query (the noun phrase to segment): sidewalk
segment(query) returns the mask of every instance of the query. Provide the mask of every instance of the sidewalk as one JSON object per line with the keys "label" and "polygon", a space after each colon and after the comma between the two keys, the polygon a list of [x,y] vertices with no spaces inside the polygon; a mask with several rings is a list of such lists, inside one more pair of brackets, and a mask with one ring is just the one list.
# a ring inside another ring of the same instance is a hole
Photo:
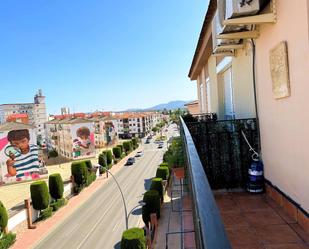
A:
{"label": "sidewalk", "polygon": [[[37,228],[32,230],[28,229],[24,230],[17,234],[17,239],[15,243],[11,248],[14,249],[19,249],[32,248],[36,244],[48,234],[58,227],[65,219],[67,217],[71,214],[97,191],[105,184],[105,182],[111,179],[111,177],[107,178],[105,174],[100,177],[88,187],[83,190],[80,194],[73,197],[69,200],[68,204],[56,212],[53,216],[48,219],[37,224]],[[123,166],[125,162],[128,157],[133,156],[136,151],[132,151],[127,157],[123,158],[120,162],[113,166],[110,171],[115,175]]]}
{"label": "sidewalk", "polygon": [[188,249],[195,249],[194,227],[191,200],[189,193],[184,184],[181,188],[180,183],[173,174],[171,183],[165,196],[164,197],[164,203],[161,209],[161,216],[158,222],[158,232],[157,241],[155,247],[157,249],[179,249],[183,248]]}

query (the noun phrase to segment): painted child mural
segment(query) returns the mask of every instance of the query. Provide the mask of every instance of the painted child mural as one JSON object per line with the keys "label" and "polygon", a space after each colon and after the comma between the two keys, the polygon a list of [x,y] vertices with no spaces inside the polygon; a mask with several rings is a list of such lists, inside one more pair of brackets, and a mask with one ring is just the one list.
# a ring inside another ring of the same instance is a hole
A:
{"label": "painted child mural", "polygon": [[88,127],[85,126],[79,127],[76,132],[76,137],[73,141],[73,147],[74,155],[75,159],[77,157],[89,156],[93,153],[94,149],[94,147],[93,143],[91,139],[91,133]]}
{"label": "painted child mural", "polygon": [[[37,145],[28,143],[30,142],[30,135],[28,129],[24,129],[22,130],[13,130],[8,132],[7,138],[10,144],[5,150],[8,151],[7,155],[9,158],[6,162],[8,174],[10,176],[16,176],[16,181],[19,181],[29,176],[33,179],[39,178],[39,168],[38,149]],[[8,150],[11,148],[12,150]]]}

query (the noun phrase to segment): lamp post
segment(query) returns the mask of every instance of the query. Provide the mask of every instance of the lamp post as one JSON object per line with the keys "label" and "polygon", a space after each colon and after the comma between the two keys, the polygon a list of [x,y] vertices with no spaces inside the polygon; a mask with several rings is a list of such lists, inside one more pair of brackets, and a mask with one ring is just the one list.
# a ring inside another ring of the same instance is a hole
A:
{"label": "lamp post", "polygon": [[120,186],[117,180],[113,174],[106,168],[105,167],[106,172],[108,172],[112,177],[114,181],[115,181],[118,188],[121,194],[122,199],[125,213],[125,218],[126,230],[128,230],[129,217],[135,208],[139,207],[140,206],[144,206],[145,204],[144,202],[140,202],[138,205],[131,209],[129,213],[127,212],[127,208],[125,200],[124,195]]}

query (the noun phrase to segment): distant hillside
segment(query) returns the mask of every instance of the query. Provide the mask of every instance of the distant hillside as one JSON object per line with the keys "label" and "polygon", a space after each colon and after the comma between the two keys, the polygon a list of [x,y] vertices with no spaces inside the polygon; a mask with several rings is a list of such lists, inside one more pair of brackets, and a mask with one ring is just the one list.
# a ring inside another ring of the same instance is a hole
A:
{"label": "distant hillside", "polygon": [[176,101],[171,101],[167,103],[158,104],[158,105],[145,109],[148,110],[162,110],[166,109],[167,110],[171,110],[180,108],[180,109],[184,108],[184,105],[189,102],[191,101],[186,101],[178,100]]}
{"label": "distant hillside", "polygon": [[171,101],[167,103],[164,103],[156,105],[152,107],[143,109],[135,108],[128,109],[125,111],[130,112],[138,112],[154,110],[164,110],[164,109],[168,110],[179,109],[177,108],[183,109],[185,104],[190,102],[192,101],[187,101],[177,100],[175,101]]}

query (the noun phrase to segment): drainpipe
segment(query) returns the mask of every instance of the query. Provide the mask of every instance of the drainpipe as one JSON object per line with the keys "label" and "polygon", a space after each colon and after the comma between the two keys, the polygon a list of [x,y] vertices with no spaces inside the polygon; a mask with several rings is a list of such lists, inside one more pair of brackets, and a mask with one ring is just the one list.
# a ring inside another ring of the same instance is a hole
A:
{"label": "drainpipe", "polygon": [[256,47],[255,43],[253,39],[251,39],[252,51],[252,63],[253,81],[254,95],[255,107],[256,121],[258,137],[258,152],[260,155],[261,149],[261,144],[260,129],[259,118],[257,100],[256,82],[256,72],[255,68],[256,62]]}

